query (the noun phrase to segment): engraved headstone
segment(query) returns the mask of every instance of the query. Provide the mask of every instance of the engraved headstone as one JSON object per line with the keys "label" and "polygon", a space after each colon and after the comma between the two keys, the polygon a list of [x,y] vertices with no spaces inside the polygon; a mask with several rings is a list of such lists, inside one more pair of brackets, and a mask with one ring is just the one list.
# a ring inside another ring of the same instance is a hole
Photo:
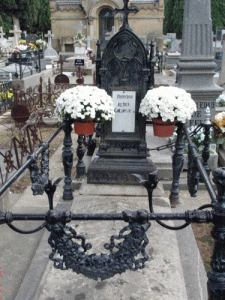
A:
{"label": "engraved headstone", "polygon": [[105,184],[138,184],[135,178],[132,174],[136,173],[142,175],[147,179],[149,173],[155,170],[155,166],[148,157],[149,155],[145,138],[146,126],[146,119],[138,112],[140,103],[147,91],[149,78],[149,66],[147,58],[147,53],[143,44],[139,38],[133,33],[128,23],[128,14],[137,12],[138,10],[128,9],[128,0],[124,0],[124,8],[116,11],[124,13],[124,22],[118,33],[115,34],[108,43],[103,53],[100,70],[96,71],[101,78],[99,87],[105,89],[108,94],[112,96],[115,104],[115,119],[103,125],[101,140],[96,158],[92,162],[89,167],[87,174],[88,183]]}

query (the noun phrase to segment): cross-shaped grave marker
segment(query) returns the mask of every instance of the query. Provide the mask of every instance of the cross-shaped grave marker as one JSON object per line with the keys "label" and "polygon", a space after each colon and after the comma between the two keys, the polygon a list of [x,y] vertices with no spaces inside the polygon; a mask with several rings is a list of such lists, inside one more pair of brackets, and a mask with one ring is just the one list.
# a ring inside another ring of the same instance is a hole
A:
{"label": "cross-shaped grave marker", "polygon": [[56,62],[58,64],[60,64],[60,72],[62,75],[63,71],[63,63],[65,62],[69,62],[67,60],[63,60],[62,57],[62,55],[60,55],[60,57],[58,61],[53,61]]}
{"label": "cross-shaped grave marker", "polygon": [[60,70],[60,74],[58,74],[55,78],[54,82],[56,83],[63,84],[67,84],[69,83],[69,79],[67,75],[63,74],[63,64],[64,62],[68,62],[67,60],[63,60],[62,57],[62,55],[60,55],[60,57],[58,61],[55,61],[56,63],[61,65]]}
{"label": "cross-shaped grave marker", "polygon": [[135,14],[140,10],[136,9],[132,9],[128,8],[128,6],[129,0],[123,0],[124,4],[124,5],[123,9],[119,9],[117,8],[113,11],[117,14],[118,13],[122,13],[123,15],[123,24],[120,29],[120,30],[125,29],[130,29],[131,31],[131,29],[128,23],[128,14],[131,13],[135,13]]}
{"label": "cross-shaped grave marker", "polygon": [[84,29],[88,26],[83,25],[82,21],[79,21],[77,26],[74,27],[78,30],[77,33],[81,32],[80,33],[82,34],[83,29]]}
{"label": "cross-shaped grave marker", "polygon": [[14,34],[14,46],[17,46],[18,44],[19,39],[21,35],[21,33],[22,31],[17,29],[17,27],[18,26],[14,25],[14,30],[10,30],[9,32]]}
{"label": "cross-shaped grave marker", "polygon": [[87,49],[88,49],[92,48],[90,47],[90,43],[92,40],[93,39],[89,36],[85,39],[87,42]]}
{"label": "cross-shaped grave marker", "polygon": [[51,33],[50,29],[46,35],[45,33],[45,37],[49,38],[48,39],[48,47],[50,48],[51,47],[51,43],[52,37],[53,37],[55,36]]}
{"label": "cross-shaped grave marker", "polygon": [[2,41],[3,41],[5,35],[3,31],[3,29],[4,28],[0,27],[0,47],[2,45]]}

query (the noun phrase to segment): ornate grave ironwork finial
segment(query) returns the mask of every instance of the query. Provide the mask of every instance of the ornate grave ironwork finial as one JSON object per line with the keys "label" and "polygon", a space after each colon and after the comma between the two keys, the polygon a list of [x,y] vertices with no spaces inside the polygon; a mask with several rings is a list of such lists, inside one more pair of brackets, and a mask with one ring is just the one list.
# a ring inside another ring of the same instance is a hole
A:
{"label": "ornate grave ironwork finial", "polygon": [[120,29],[120,30],[124,29],[128,29],[131,30],[131,29],[128,23],[128,14],[130,13],[134,13],[136,14],[139,10],[135,8],[133,9],[128,8],[128,6],[129,0],[123,0],[124,4],[124,5],[123,9],[119,9],[117,8],[114,10],[115,14],[120,13],[124,14],[123,15],[123,24]]}

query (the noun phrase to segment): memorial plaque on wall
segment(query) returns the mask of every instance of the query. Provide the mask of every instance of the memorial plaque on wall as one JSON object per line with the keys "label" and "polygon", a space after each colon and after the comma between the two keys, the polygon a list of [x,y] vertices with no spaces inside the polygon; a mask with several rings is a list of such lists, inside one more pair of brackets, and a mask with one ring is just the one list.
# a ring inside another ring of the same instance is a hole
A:
{"label": "memorial plaque on wall", "polygon": [[135,132],[135,114],[136,96],[136,92],[134,91],[113,91],[112,94],[113,99],[115,106],[115,118],[112,122],[112,132],[131,132],[129,133]]}

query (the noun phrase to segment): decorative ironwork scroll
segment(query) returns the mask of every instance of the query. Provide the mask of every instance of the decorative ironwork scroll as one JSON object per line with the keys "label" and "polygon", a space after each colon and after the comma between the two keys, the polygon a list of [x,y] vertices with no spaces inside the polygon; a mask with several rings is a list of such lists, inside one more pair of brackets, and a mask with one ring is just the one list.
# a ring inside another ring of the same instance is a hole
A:
{"label": "decorative ironwork scroll", "polygon": [[[104,248],[109,251],[109,254],[99,254],[101,255],[92,254],[88,255],[86,252],[93,247],[91,244],[86,242],[84,236],[78,235],[72,227],[64,225],[70,218],[69,213],[64,213],[64,216],[60,216],[61,212],[59,212],[52,210],[46,219],[48,223],[46,226],[51,233],[48,241],[52,249],[52,252],[49,257],[54,263],[54,267],[62,270],[71,269],[78,274],[81,273],[87,277],[96,280],[99,278],[102,280],[112,277],[116,274],[120,274],[128,270],[135,271],[144,267],[145,263],[148,259],[145,249],[149,241],[146,235],[146,232],[151,224],[147,221],[148,215],[147,211],[142,210],[137,212],[125,211],[123,213],[125,221],[129,223],[129,225],[120,230],[119,234],[111,236],[110,243],[104,245]],[[55,257],[59,254],[61,258]],[[63,221],[58,221],[59,218]],[[120,243],[115,243],[117,241]]]}

